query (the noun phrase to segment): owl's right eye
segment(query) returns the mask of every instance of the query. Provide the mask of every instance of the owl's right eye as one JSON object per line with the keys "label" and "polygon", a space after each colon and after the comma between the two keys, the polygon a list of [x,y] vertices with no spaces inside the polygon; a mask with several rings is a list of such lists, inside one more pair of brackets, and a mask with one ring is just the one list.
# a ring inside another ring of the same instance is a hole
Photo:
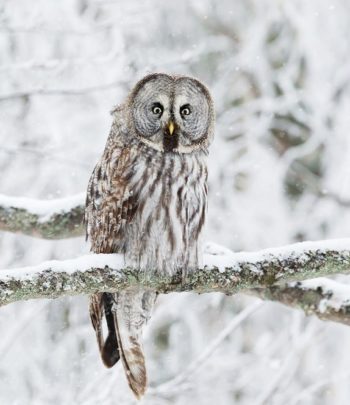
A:
{"label": "owl's right eye", "polygon": [[163,111],[163,106],[159,103],[155,103],[152,107],[152,113],[156,115],[161,116]]}

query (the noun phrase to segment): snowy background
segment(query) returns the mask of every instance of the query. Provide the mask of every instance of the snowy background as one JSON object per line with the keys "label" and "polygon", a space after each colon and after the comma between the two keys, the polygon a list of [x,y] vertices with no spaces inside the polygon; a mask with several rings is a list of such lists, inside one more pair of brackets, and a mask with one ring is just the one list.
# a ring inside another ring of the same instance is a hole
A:
{"label": "snowy background", "polygon": [[[111,125],[110,110],[123,99],[134,83],[146,73],[160,71],[195,75],[207,83],[215,99],[217,114],[216,138],[211,150],[209,220],[206,238],[235,250],[254,250],[305,240],[350,237],[350,3],[346,0],[191,0],[166,1],[162,0],[36,0],[0,0],[0,194],[48,199],[69,196],[84,191],[94,165],[101,154]],[[195,295],[182,293],[162,296],[144,338],[151,388],[142,404],[184,404],[295,405],[299,404],[348,405],[350,396],[350,328],[305,317],[301,312],[267,302],[230,332],[204,360],[176,384],[160,385],[175,378],[197,359],[241,311],[257,300],[242,296],[227,297],[220,294]],[[13,304],[0,310],[0,403],[8,405],[135,404],[120,366],[107,371],[101,363],[88,314],[87,297]],[[0,232],[0,268],[39,264],[43,260],[72,258],[88,252],[89,247],[82,238],[59,241],[46,241]]]}

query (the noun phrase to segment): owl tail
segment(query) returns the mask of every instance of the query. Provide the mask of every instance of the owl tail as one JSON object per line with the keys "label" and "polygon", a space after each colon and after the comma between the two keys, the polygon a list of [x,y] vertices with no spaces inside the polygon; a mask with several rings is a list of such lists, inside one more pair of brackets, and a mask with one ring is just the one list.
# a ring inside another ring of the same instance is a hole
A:
{"label": "owl tail", "polygon": [[129,385],[137,398],[139,399],[144,395],[147,384],[147,377],[145,361],[141,343],[143,327],[149,319],[156,299],[156,293],[149,291],[142,291],[128,289],[115,294],[115,304],[112,309],[114,315],[115,327],[120,355]]}

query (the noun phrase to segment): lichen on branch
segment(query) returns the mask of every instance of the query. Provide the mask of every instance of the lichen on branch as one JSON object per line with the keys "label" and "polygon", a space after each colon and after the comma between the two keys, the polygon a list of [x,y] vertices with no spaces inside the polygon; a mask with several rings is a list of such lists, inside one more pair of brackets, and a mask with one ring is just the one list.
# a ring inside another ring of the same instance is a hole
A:
{"label": "lichen on branch", "polygon": [[50,239],[61,239],[79,236],[83,235],[84,198],[84,194],[79,194],[75,196],[54,200],[40,200],[18,197],[11,197],[0,195],[0,230],[5,231],[22,234],[39,238]]}
{"label": "lichen on branch", "polygon": [[[118,255],[90,255],[72,260],[47,262],[37,266],[18,269],[0,271],[0,306],[17,301],[39,298],[55,298],[68,295],[89,294],[99,291],[116,291],[130,286],[154,289],[162,293],[188,291],[200,293],[217,292],[232,294],[240,291],[266,299],[303,309],[307,314],[314,314],[321,319],[339,322],[350,325],[350,287],[327,279],[304,281],[311,278],[342,273],[350,273],[350,239],[308,242],[254,252],[233,253],[227,249],[213,244],[206,245],[205,267],[192,273],[183,281],[181,274],[171,277],[160,276],[149,270],[146,275],[133,269],[125,268],[122,257]],[[18,233],[46,239],[60,239],[83,235],[84,193],[71,197],[48,201],[0,195],[0,230]]]}
{"label": "lichen on branch", "polygon": [[[328,275],[350,272],[350,239],[316,242],[307,242],[256,252],[231,253],[226,249],[216,249],[216,245],[209,245],[205,257],[205,266],[196,270],[183,279],[180,272],[173,277],[155,274],[151,269],[146,273],[125,267],[122,255],[115,254],[105,255],[87,255],[73,260],[51,261],[32,267],[0,271],[0,305],[5,305],[12,302],[37,298],[50,298],[93,293],[99,291],[117,291],[128,287],[141,288],[150,288],[162,293],[189,291],[200,293],[219,292],[231,295],[240,291],[250,293],[269,300],[275,300],[294,307],[300,307],[308,313],[313,313],[321,318],[350,324],[349,309],[346,293],[343,289],[342,300],[339,305],[339,288],[324,282],[322,288],[307,281],[285,285],[286,282],[297,281]],[[337,296],[337,305],[333,305]],[[323,301],[328,297],[328,302]]]}

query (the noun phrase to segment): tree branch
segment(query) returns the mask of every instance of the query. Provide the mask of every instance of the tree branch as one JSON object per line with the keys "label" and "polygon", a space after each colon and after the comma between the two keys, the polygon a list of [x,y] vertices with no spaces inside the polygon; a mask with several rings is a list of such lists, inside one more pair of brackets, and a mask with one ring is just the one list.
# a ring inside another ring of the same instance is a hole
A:
{"label": "tree branch", "polygon": [[20,99],[27,98],[40,95],[41,96],[75,96],[84,95],[88,93],[92,93],[111,89],[116,88],[124,83],[119,80],[117,81],[113,81],[109,83],[74,89],[44,89],[40,88],[28,90],[18,91],[12,93],[4,94],[0,94],[0,102],[4,101]]}
{"label": "tree branch", "polygon": [[322,320],[339,322],[350,326],[350,285],[343,284],[326,278],[317,278],[312,280],[294,282],[281,286],[273,286],[265,288],[257,288],[246,291],[248,293],[259,297],[266,300],[276,301],[291,307],[302,309],[306,315],[315,315]]}
{"label": "tree branch", "polygon": [[213,252],[205,255],[205,267],[194,272],[183,281],[180,274],[172,277],[153,274],[151,270],[145,274],[129,268],[125,268],[122,255],[88,255],[72,260],[47,262],[37,266],[18,269],[0,271],[0,305],[4,305],[17,301],[38,298],[54,298],[82,294],[89,294],[99,291],[116,291],[130,287],[151,288],[161,293],[191,291],[199,293],[216,292],[231,294],[239,291],[252,293],[266,299],[277,300],[288,305],[302,307],[308,314],[313,313],[324,319],[350,324],[349,306],[350,288],[325,279],[292,284],[283,287],[273,285],[277,283],[300,280],[325,275],[350,272],[350,239],[342,239],[319,242],[306,242],[253,253],[231,253],[224,249],[214,254],[215,246],[209,246],[208,250]]}
{"label": "tree branch", "polygon": [[[227,249],[211,244],[206,247],[206,269],[190,275],[183,284],[180,276],[169,278],[154,276],[147,279],[134,270],[125,269],[119,255],[92,255],[70,261],[48,262],[36,267],[24,268],[20,270],[5,270],[0,272],[0,306],[16,301],[37,298],[53,298],[66,295],[88,294],[103,290],[115,291],[130,285],[140,285],[153,288],[160,292],[183,291],[206,292],[217,291],[230,294],[240,291],[266,299],[303,309],[306,314],[314,314],[321,319],[339,322],[350,325],[350,286],[324,279],[285,284],[280,283],[295,280],[302,280],[327,275],[350,272],[350,239],[319,242],[309,242],[253,253],[233,253]],[[67,198],[46,201],[25,198],[9,197],[0,195],[0,230],[18,233],[48,239],[59,239],[83,235],[84,193]]]}
{"label": "tree branch", "polygon": [[23,234],[36,237],[48,239],[61,239],[83,235],[84,193],[72,197],[47,201],[18,197],[9,197],[4,195],[0,195],[0,230]]}

